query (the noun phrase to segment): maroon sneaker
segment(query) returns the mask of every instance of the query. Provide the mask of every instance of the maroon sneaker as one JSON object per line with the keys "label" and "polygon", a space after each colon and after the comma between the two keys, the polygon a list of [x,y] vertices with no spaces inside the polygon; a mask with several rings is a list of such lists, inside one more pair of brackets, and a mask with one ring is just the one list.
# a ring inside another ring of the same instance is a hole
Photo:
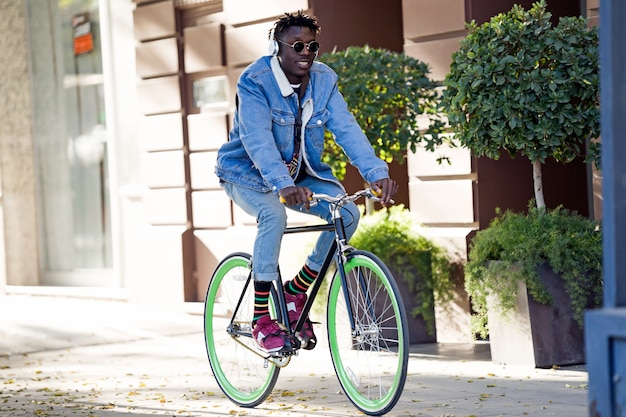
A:
{"label": "maroon sneaker", "polygon": [[[303,293],[293,295],[285,292],[285,299],[286,301],[290,324],[293,328],[296,324],[301,314],[307,299],[307,295]],[[304,349],[309,350],[313,349],[316,345],[317,340],[313,330],[313,323],[307,318],[303,325],[301,332],[297,335],[301,342],[301,347]]]}
{"label": "maroon sneaker", "polygon": [[280,328],[276,321],[271,319],[269,315],[265,315],[258,319],[252,331],[253,338],[262,349],[268,352],[276,352],[281,350],[286,344],[287,332]]}

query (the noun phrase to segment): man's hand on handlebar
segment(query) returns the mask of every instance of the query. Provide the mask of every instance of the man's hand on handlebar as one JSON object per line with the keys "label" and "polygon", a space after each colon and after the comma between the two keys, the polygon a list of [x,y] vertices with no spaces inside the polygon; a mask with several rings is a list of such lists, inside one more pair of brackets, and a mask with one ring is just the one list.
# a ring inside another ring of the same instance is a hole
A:
{"label": "man's hand on handlebar", "polygon": [[303,206],[307,211],[310,207],[310,201],[313,194],[309,188],[300,186],[289,186],[279,191],[279,195],[280,201],[289,206],[294,206],[299,205]]}
{"label": "man's hand on handlebar", "polygon": [[399,187],[396,181],[388,178],[371,182],[371,187],[375,192],[380,193],[380,202],[382,206],[386,206],[390,202],[392,197],[397,193]]}

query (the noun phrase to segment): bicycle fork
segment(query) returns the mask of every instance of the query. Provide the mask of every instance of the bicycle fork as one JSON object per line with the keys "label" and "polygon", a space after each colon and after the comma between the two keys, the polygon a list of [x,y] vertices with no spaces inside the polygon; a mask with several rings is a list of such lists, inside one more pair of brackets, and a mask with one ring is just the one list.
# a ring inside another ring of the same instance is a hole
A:
{"label": "bicycle fork", "polygon": [[336,247],[332,250],[335,254],[336,260],[335,260],[341,283],[343,293],[346,304],[347,313],[349,318],[351,332],[353,340],[361,344],[364,339],[373,330],[369,329],[360,328],[355,317],[355,307],[352,301],[359,302],[359,294],[355,292],[360,290],[364,304],[368,311],[370,317],[375,317],[373,303],[366,285],[364,278],[359,268],[357,277],[358,287],[354,289],[355,293],[351,294],[349,284],[344,265],[347,258],[347,253],[355,250],[347,244],[343,219],[339,213],[340,207],[333,211],[333,222],[335,223],[336,237]]}

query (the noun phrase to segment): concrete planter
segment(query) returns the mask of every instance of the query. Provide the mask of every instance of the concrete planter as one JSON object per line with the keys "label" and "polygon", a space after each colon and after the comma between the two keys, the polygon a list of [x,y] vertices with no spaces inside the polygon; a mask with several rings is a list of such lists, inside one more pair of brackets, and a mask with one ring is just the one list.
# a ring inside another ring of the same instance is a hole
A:
{"label": "concrete planter", "polygon": [[570,298],[565,289],[563,280],[546,265],[539,268],[540,277],[553,298],[553,305],[539,304],[529,296],[525,283],[519,281],[518,296],[515,310],[504,315],[498,311],[497,294],[487,298],[490,344],[492,361],[496,363],[547,368],[554,366],[581,364],[585,362],[584,333],[572,316],[572,310]]}

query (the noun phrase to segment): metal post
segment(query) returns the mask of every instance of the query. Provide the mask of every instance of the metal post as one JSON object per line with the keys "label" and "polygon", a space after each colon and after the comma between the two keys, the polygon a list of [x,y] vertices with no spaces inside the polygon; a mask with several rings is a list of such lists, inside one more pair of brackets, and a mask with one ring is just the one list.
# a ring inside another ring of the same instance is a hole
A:
{"label": "metal post", "polygon": [[600,0],[600,70],[603,189],[604,301],[604,308],[586,313],[586,358],[589,377],[589,416],[594,417],[626,417],[626,204],[626,100],[626,0]]}

